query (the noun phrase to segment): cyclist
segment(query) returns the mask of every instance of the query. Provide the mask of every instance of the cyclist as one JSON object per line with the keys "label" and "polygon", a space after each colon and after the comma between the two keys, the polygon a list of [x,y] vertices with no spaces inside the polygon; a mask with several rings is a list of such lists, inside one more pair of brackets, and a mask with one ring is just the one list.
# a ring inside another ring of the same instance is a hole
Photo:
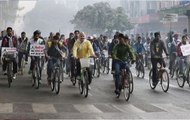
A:
{"label": "cyclist", "polygon": [[179,43],[180,42],[178,38],[178,34],[176,34],[175,33],[174,38],[170,44],[169,53],[170,58],[169,61],[169,66],[170,72],[171,74],[172,66],[173,65],[174,65],[175,60],[177,56],[177,47]]}
{"label": "cyclist", "polygon": [[155,35],[155,39],[151,42],[150,47],[151,56],[151,60],[153,72],[152,78],[153,82],[153,86],[156,86],[158,82],[157,75],[157,63],[161,63],[159,64],[163,65],[163,67],[166,67],[165,63],[162,56],[163,52],[163,50],[168,57],[168,53],[167,51],[164,43],[161,39],[160,33],[158,32],[157,32],[153,35]]}
{"label": "cyclist", "polygon": [[[7,35],[3,38],[1,47],[17,47],[17,39],[13,34],[13,29],[10,27],[8,27],[7,30]],[[17,68],[17,64],[16,57],[13,61],[13,72],[14,76],[13,74],[13,79],[16,79]],[[8,74],[6,72],[7,64],[6,60],[3,60],[3,71],[4,75]]]}
{"label": "cyclist", "polygon": [[182,53],[181,50],[181,46],[185,45],[190,44],[187,40],[187,36],[185,34],[183,37],[182,35],[182,40],[179,44],[177,48],[178,57],[179,69],[179,74],[183,74],[183,64],[184,66],[182,59],[185,58]]}
{"label": "cyclist", "polygon": [[137,68],[138,60],[141,59],[144,64],[143,55],[144,51],[145,53],[145,49],[143,43],[141,43],[141,38],[139,35],[137,38],[137,42],[134,46],[134,50],[136,54],[136,66]]}
{"label": "cyclist", "polygon": [[71,70],[71,81],[75,80],[74,79],[74,74],[75,62],[72,56],[73,56],[72,50],[75,42],[79,39],[79,32],[80,34],[79,30],[75,30],[74,34],[75,34],[73,39],[70,39],[68,43],[69,56],[71,64],[71,68],[70,66]]}
{"label": "cyclist", "polygon": [[[114,38],[111,43],[108,49],[108,53],[109,57],[112,57],[112,52],[114,47],[119,43],[118,36],[119,35],[114,35]],[[111,72],[113,75],[114,71],[114,58],[112,61],[112,70]]]}
{"label": "cyclist", "polygon": [[148,62],[148,57],[150,54],[150,43],[151,41],[149,37],[148,36],[146,43],[145,42],[144,47],[146,52],[145,57],[145,68],[147,66]]}
{"label": "cyclist", "polygon": [[[51,83],[51,76],[53,68],[53,65],[59,61],[57,60],[60,60],[62,58],[66,58],[67,54],[67,49],[63,44],[60,40],[59,42],[59,38],[58,36],[54,36],[52,41],[49,41],[46,47],[45,52],[46,56],[48,59],[47,69],[47,73],[48,77],[47,76],[48,85],[52,84]],[[65,57],[64,55],[65,52]]]}
{"label": "cyclist", "polygon": [[[130,58],[131,60],[132,58],[132,65],[135,61],[135,56],[130,48],[130,46],[125,42],[125,38],[123,34],[120,33],[118,36],[119,40],[119,44],[117,44],[114,48],[112,54],[114,55],[112,55],[114,60],[114,64],[115,74],[114,73],[115,81],[115,92],[117,96],[121,93],[118,93],[121,91],[119,90],[121,85],[120,76],[120,68],[121,70],[123,66],[125,66],[123,62],[127,61],[129,59],[128,56],[129,54]],[[127,67],[126,69],[128,70],[129,68]]]}
{"label": "cyclist", "polygon": [[[94,56],[95,58],[95,54],[93,50],[92,43],[91,45],[90,41],[86,40],[86,36],[84,32],[80,32],[80,39],[76,41],[73,47],[73,56],[77,61],[76,66],[77,64],[77,79],[80,79],[80,72],[81,68],[79,60],[76,59],[80,58],[78,59],[83,58],[87,58],[91,56]],[[92,73],[90,69],[88,69],[89,83],[89,84],[90,85],[92,81]],[[89,85],[89,89],[90,89],[90,86]]]}
{"label": "cyclist", "polygon": [[19,72],[21,69],[21,63],[23,56],[24,54],[25,56],[25,64],[29,63],[28,62],[28,55],[27,51],[28,43],[29,42],[27,36],[26,38],[26,33],[24,32],[21,33],[21,38],[18,39],[18,48],[17,46],[18,52],[18,62]]}
{"label": "cyclist", "polygon": [[[44,43],[44,41],[40,38],[40,34],[42,34],[38,31],[40,30],[37,30],[33,33],[33,37],[29,43],[28,48],[27,52],[28,50],[28,54],[30,50],[30,45],[36,45],[34,44],[39,45],[43,45]],[[30,68],[28,73],[31,74],[34,68],[34,65],[37,58],[38,60],[38,57],[31,56],[31,59]]]}

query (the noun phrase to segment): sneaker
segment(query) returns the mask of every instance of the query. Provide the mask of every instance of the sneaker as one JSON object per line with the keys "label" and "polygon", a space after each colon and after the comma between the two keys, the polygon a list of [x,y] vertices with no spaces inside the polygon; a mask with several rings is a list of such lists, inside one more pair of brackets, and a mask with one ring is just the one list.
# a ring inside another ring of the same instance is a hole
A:
{"label": "sneaker", "polygon": [[26,66],[28,63],[28,61],[25,61]]}
{"label": "sneaker", "polygon": [[115,72],[116,71],[111,71],[111,74],[114,74]]}
{"label": "sneaker", "polygon": [[4,70],[3,75],[7,75],[7,72],[5,71]]}
{"label": "sneaker", "polygon": [[16,72],[13,76],[14,81],[16,78]]}
{"label": "sneaker", "polygon": [[116,97],[119,98],[120,94],[119,90],[115,90]]}

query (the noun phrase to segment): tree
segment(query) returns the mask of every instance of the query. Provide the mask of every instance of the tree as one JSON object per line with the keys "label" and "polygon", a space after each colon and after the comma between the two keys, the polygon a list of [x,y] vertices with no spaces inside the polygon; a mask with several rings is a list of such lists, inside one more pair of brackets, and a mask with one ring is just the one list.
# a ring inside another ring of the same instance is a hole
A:
{"label": "tree", "polygon": [[92,5],[89,5],[83,8],[82,10],[78,11],[73,20],[71,20],[71,23],[75,25],[75,29],[79,29],[86,32],[88,33],[86,34],[102,33],[106,32],[110,33],[114,31],[113,30],[121,31],[121,32],[132,29],[133,27],[130,23],[126,14],[125,13],[124,9],[121,7],[116,8],[118,9],[114,9],[110,7],[109,3],[103,2],[99,2],[101,3],[96,3],[91,6]]}

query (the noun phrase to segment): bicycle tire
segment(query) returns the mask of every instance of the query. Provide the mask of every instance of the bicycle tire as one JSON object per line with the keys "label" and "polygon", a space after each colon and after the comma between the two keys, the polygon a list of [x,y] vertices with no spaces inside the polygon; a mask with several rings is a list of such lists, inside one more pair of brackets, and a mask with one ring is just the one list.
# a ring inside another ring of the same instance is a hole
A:
{"label": "bicycle tire", "polygon": [[55,90],[56,94],[59,94],[60,90],[60,75],[58,71],[56,69],[55,74],[55,80],[54,78],[55,84]]}
{"label": "bicycle tire", "polygon": [[84,89],[84,85],[83,80],[79,80],[78,83],[79,87],[79,91],[82,96]]}
{"label": "bicycle tire", "polygon": [[37,89],[39,89],[40,79],[40,70],[38,66],[35,67],[36,71],[36,76],[37,74],[36,78],[35,87]]}
{"label": "bicycle tire", "polygon": [[[140,67],[139,76],[139,77],[143,79],[145,75],[145,71],[144,66],[142,62],[140,62],[140,66],[139,69]],[[141,74],[143,76],[140,77]]]}
{"label": "bicycle tire", "polygon": [[53,92],[55,88],[55,75],[54,70],[51,75],[51,86],[50,84],[51,88],[52,93]]}
{"label": "bicycle tire", "polygon": [[151,89],[155,89],[156,87],[157,86],[153,86],[152,76],[153,72],[152,68],[149,73],[149,84]]}
{"label": "bicycle tire", "polygon": [[177,69],[176,74],[177,83],[179,87],[183,88],[185,83],[185,79],[183,74],[183,76],[179,76],[179,69]]}
{"label": "bicycle tire", "polygon": [[[161,83],[162,88],[164,92],[167,92],[169,88],[169,75],[167,71],[166,70],[162,70],[162,74]],[[164,82],[163,84],[165,78],[164,77],[164,73],[166,76],[166,87],[164,86]]]}
{"label": "bicycle tire", "polygon": [[129,74],[129,78],[130,90],[131,95],[132,94],[134,89],[134,85],[132,73],[130,70],[129,72],[128,76]]}
{"label": "bicycle tire", "polygon": [[12,64],[10,63],[9,62],[7,66],[7,70],[8,82],[8,87],[10,88],[11,87],[12,79],[12,74],[11,76],[12,72]]}
{"label": "bicycle tire", "polygon": [[109,62],[109,58],[107,58],[107,62],[106,66],[107,70],[106,68],[107,72],[107,74],[109,74],[110,68],[109,69],[110,63]]}
{"label": "bicycle tire", "polygon": [[89,85],[88,78],[88,74],[86,70],[84,73],[84,96],[87,97],[88,97],[88,83]]}
{"label": "bicycle tire", "polygon": [[98,59],[97,64],[97,76],[99,79],[100,75],[100,71],[101,67],[100,69],[101,65],[100,67],[100,61]]}
{"label": "bicycle tire", "polygon": [[[128,101],[130,97],[131,92],[129,91],[131,91],[130,86],[131,88],[129,79],[126,78],[127,77],[126,73],[127,75],[126,71],[124,74],[125,74],[123,77],[122,75],[123,82],[122,80],[123,84],[122,82],[124,91],[124,97],[126,101]],[[123,79],[124,76],[126,77],[124,78]],[[127,84],[126,85],[126,83],[127,83]]]}

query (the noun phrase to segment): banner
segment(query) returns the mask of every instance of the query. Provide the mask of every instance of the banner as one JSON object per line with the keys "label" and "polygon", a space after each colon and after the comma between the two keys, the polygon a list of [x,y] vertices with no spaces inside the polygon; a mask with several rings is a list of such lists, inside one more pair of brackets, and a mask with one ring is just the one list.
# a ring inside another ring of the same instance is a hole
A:
{"label": "banner", "polygon": [[30,56],[45,56],[44,49],[45,49],[45,45],[31,45],[30,48]]}
{"label": "banner", "polygon": [[190,44],[186,45],[181,46],[181,51],[183,55],[183,56],[187,56],[190,55]]}
{"label": "banner", "polygon": [[12,47],[2,47],[1,55],[1,59],[2,58],[4,54],[14,55],[14,57],[16,57],[17,51],[18,50],[14,47],[10,48]]}

